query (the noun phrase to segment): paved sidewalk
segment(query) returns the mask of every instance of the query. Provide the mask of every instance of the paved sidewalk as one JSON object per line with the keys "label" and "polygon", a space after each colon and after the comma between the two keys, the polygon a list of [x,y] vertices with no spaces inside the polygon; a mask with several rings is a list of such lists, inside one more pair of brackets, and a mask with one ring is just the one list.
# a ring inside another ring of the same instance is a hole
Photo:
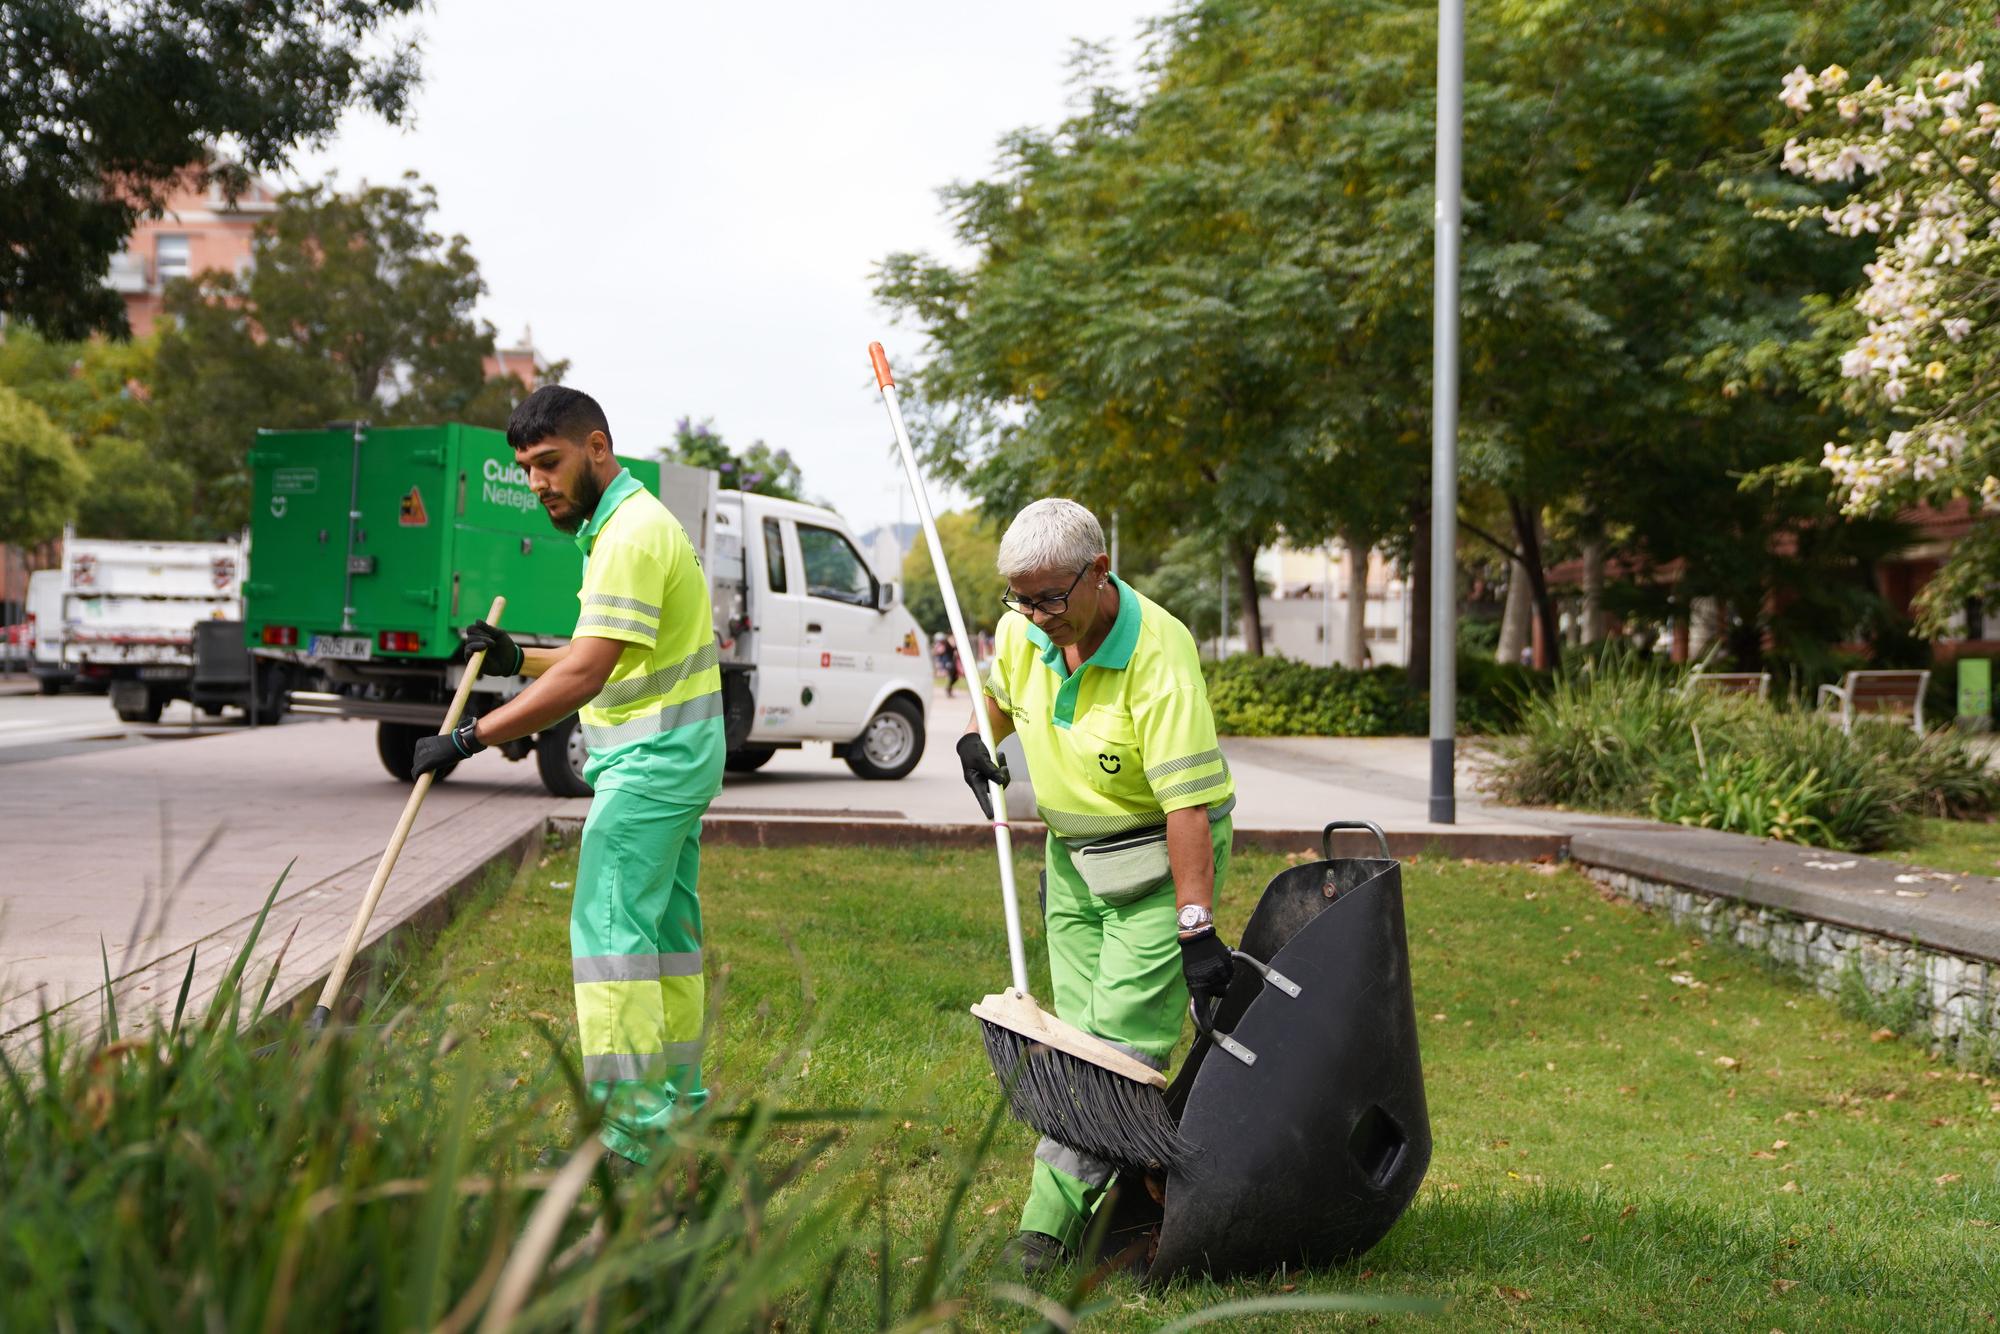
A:
{"label": "paved sidewalk", "polygon": [[[284,1000],[327,972],[409,791],[384,773],[374,755],[372,725],[329,722],[174,741],[0,769],[0,827],[8,831],[0,879],[0,1035],[31,1022],[43,1004],[55,1009],[83,999],[94,1011],[107,958],[126,1005],[172,1004],[192,947],[199,952],[191,1005],[211,995],[272,886],[291,864],[255,959],[257,982],[295,931],[273,999]],[[427,801],[377,913],[370,939],[377,939],[511,845],[539,830],[555,802],[529,770],[499,768],[439,784]]]}

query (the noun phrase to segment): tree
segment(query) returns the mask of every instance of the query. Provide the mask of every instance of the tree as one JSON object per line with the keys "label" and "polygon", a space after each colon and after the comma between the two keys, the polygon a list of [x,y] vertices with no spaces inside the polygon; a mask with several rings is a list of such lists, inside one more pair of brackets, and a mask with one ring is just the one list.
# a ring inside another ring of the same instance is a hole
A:
{"label": "tree", "polygon": [[[960,511],[937,515],[938,532],[970,633],[992,633],[1005,609],[999,598],[1006,586],[997,573],[1000,531],[991,520],[975,512]],[[903,601],[915,619],[928,633],[951,633],[929,546],[920,538],[907,553],[902,567]]]}
{"label": "tree", "polygon": [[[399,186],[371,186],[343,195],[329,181],[286,194],[257,231],[251,269],[242,276],[212,273],[170,286],[166,306],[176,323],[162,335],[159,352],[160,435],[168,455],[194,478],[197,527],[225,534],[243,526],[248,504],[247,452],[258,428],[315,427],[334,420],[366,419],[379,425],[455,421],[499,427],[527,390],[516,376],[488,381],[483,362],[493,349],[493,327],[473,317],[474,302],[486,290],[465,237],[431,231],[436,193],[411,175]],[[560,364],[546,378],[560,379]]]}
{"label": "tree", "polygon": [[[1891,82],[1875,76],[1864,84],[1838,63],[1813,74],[1803,64],[1784,76],[1777,96],[1797,117],[1781,159],[1784,171],[1816,186],[1822,197],[1780,215],[1795,228],[1805,224],[1843,238],[1868,238],[1872,256],[1865,283],[1842,299],[1815,305],[1823,401],[1853,414],[1853,423],[1826,442],[1821,462],[1840,507],[1852,515],[1887,515],[1913,502],[1967,501],[1976,517],[2000,501],[2000,417],[1991,410],[1991,386],[2000,369],[2000,327],[1990,313],[1996,273],[2000,273],[2000,212],[1992,184],[2000,178],[2000,106],[1981,97],[1989,82],[1983,58],[1963,65],[1924,60]],[[1934,631],[2000,579],[2000,526],[1983,516],[1917,600],[1922,622]],[[1991,14],[1982,34],[1990,44]]]}
{"label": "tree", "polygon": [[0,543],[31,545],[58,537],[73,514],[86,475],[69,438],[41,409],[11,390],[0,389]]}
{"label": "tree", "polygon": [[[218,184],[233,198],[253,172],[277,168],[298,148],[325,142],[348,107],[362,106],[399,123],[417,81],[417,43],[411,36],[371,53],[369,38],[418,6],[418,0],[261,0],[139,0],[126,4],[81,4],[74,0],[9,0],[0,23],[0,315],[27,321],[58,338],[80,338],[94,331],[123,335],[127,327],[121,298],[102,284],[107,267],[140,216],[158,216],[177,183]],[[217,162],[210,149],[227,143],[232,161]]]}
{"label": "tree", "polygon": [[74,521],[79,532],[88,537],[170,540],[189,536],[193,485],[184,467],[161,455],[155,394],[157,338],[125,341],[50,342],[26,328],[15,328],[0,345],[0,383],[43,410],[71,439],[88,476],[77,499]]}
{"label": "tree", "polygon": [[712,417],[693,424],[685,415],[676,424],[674,441],[659,452],[663,459],[717,472],[723,487],[791,500],[802,499],[802,472],[786,449],[772,450],[762,439],[754,442],[739,454],[731,449],[714,428]]}
{"label": "tree", "polygon": [[[877,295],[926,332],[932,355],[910,387],[927,452],[996,509],[1054,488],[1147,522],[1208,536],[1236,565],[1246,642],[1256,652],[1253,552],[1280,531],[1300,545],[1330,537],[1407,549],[1414,587],[1428,587],[1428,469],[1435,7],[1410,0],[1201,0],[1159,24],[1140,95],[1085,82],[1082,111],[1051,133],[1023,131],[1004,140],[999,174],[943,194],[969,265],[898,254],[883,263]],[[1469,501],[1493,492],[1514,531],[1495,545],[1522,565],[1550,648],[1560,643],[1544,528],[1599,542],[1671,488],[1676,503],[1651,514],[1652,557],[1688,560],[1717,510],[1753,506],[1730,472],[1807,449],[1820,407],[1784,375],[1776,349],[1805,333],[1797,302],[1830,278],[1825,252],[1757,229],[1718,188],[1720,167],[1759,151],[1768,114],[1753,86],[1762,61],[1816,35],[1790,0],[1492,2],[1468,22],[1461,445]],[[1819,21],[1827,32],[1877,27],[1907,41],[1913,25],[1856,0]],[[1727,525],[1739,542],[1769,543],[1769,529],[1752,520]],[[1627,484],[1663,472],[1674,488]]]}

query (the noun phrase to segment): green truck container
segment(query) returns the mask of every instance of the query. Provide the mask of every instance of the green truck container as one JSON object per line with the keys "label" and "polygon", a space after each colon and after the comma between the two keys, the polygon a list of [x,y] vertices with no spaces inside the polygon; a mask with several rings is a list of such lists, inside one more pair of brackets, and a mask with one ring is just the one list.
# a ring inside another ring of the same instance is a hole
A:
{"label": "green truck container", "polygon": [[[456,424],[430,427],[260,432],[252,456],[252,569],[246,586],[246,636],[252,648],[292,648],[322,661],[450,660],[460,651],[457,628],[482,615],[495,595],[507,596],[506,627],[518,635],[567,637],[575,623],[583,557],[573,542],[551,525],[501,431]],[[657,494],[661,467],[655,461],[623,459],[638,478]]]}
{"label": "green truck container", "polygon": [[[484,615],[496,595],[508,598],[503,622],[510,633],[530,641],[562,642],[574,628],[583,559],[573,540],[553,527],[501,431],[459,424],[260,432],[251,455],[251,566],[244,587],[245,642],[258,663],[256,700],[267,715],[287,710],[376,720],[379,757],[391,773],[407,779],[416,739],[438,727],[463,654],[458,628]],[[555,791],[582,796],[580,743],[573,719],[533,740],[508,744],[510,759],[537,753],[545,782]],[[657,494],[662,466],[656,461],[622,458],[635,475]]]}

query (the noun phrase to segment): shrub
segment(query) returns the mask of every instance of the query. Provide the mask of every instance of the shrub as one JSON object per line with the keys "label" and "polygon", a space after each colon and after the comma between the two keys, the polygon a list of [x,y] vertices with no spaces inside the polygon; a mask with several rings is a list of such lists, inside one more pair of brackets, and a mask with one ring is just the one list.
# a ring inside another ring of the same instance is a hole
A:
{"label": "shrub", "polygon": [[1778,708],[1752,699],[1683,691],[1662,669],[1642,663],[1601,661],[1590,670],[1564,673],[1547,694],[1525,702],[1519,737],[1503,751],[1493,787],[1504,800],[1656,815],[1670,821],[1863,852],[1906,843],[1920,812],[1967,818],[1993,810],[2000,788],[1979,754],[1954,732],[1936,732],[1920,739],[1904,725],[1863,721],[1851,734],[1806,710]]}
{"label": "shrub", "polygon": [[1424,696],[1410,689],[1400,668],[1382,667],[1360,670],[1317,667],[1278,657],[1245,655],[1205,665],[1210,701],[1220,733],[1247,736],[1315,735],[1352,736],[1417,735],[1427,729],[1427,706]]}
{"label": "shrub", "polygon": [[1605,810],[1634,811],[1645,809],[1661,765],[1692,757],[1692,726],[1718,726],[1735,702],[1707,694],[1684,694],[1668,686],[1662,670],[1631,658],[1608,659],[1588,671],[1564,669],[1544,692],[1523,702],[1517,735],[1501,749],[1501,763],[1493,776],[1494,791],[1502,800],[1525,805],[1563,805]]}
{"label": "shrub", "polygon": [[[1348,736],[1423,735],[1428,729],[1428,693],[1411,689],[1401,667],[1385,666],[1359,670],[1314,666],[1278,657],[1243,656],[1203,665],[1218,731],[1227,735],[1258,736],[1307,735]],[[1468,656],[1459,660],[1458,724],[1467,732],[1502,732],[1514,727],[1523,701],[1537,689],[1537,675],[1522,667]]]}

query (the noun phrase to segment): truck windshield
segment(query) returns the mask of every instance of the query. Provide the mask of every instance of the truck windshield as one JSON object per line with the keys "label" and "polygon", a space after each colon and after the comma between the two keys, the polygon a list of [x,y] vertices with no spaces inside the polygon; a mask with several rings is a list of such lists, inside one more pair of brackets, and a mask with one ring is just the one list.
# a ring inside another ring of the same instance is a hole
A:
{"label": "truck windshield", "polygon": [[814,596],[861,606],[874,606],[875,582],[863,561],[844,535],[833,530],[801,523],[797,527],[808,593]]}

